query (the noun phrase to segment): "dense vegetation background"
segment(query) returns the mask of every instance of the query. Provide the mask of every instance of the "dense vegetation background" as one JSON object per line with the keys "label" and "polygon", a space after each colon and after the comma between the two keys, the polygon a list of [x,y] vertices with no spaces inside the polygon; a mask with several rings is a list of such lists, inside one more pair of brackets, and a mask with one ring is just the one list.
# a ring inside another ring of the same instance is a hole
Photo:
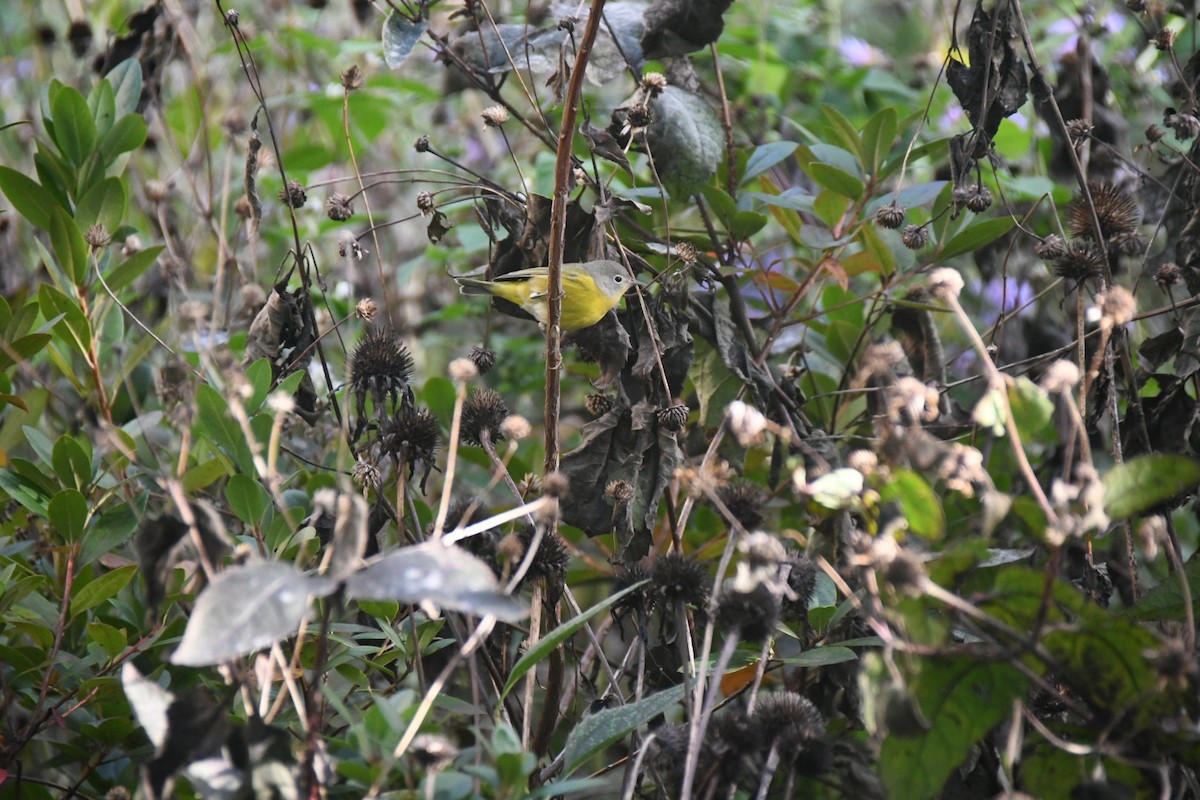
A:
{"label": "dense vegetation background", "polygon": [[[994,797],[1200,797],[1195,605],[1197,539],[1200,199],[1195,9],[1138,0],[1094,5],[626,0],[580,4],[453,2],[68,2],[61,6],[18,0],[1,5],[0,275],[0,797]],[[642,284],[599,326],[565,334],[458,291],[451,275],[607,259],[621,261]]]}

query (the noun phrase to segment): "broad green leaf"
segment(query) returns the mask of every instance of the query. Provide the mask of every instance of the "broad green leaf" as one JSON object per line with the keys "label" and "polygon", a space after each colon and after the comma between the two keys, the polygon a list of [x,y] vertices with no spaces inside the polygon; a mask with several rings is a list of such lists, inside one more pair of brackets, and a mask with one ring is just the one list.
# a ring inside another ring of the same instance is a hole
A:
{"label": "broad green leaf", "polygon": [[86,450],[81,443],[69,434],[64,434],[53,444],[52,464],[59,479],[65,486],[85,490],[92,481],[92,466],[91,453]]}
{"label": "broad green leaf", "polygon": [[940,541],[945,531],[945,516],[940,499],[922,476],[908,469],[901,469],[893,471],[886,483],[880,490],[881,498],[885,501],[898,503],[910,530],[923,538],[932,541]]}
{"label": "broad green leaf", "polygon": [[227,403],[218,391],[205,383],[197,387],[196,398],[200,425],[209,438],[231,458],[238,469],[245,473],[254,474],[253,456],[242,429],[230,416]]}
{"label": "broad green leaf", "polygon": [[769,143],[756,147],[747,160],[742,179],[743,183],[756,177],[789,157],[798,147],[797,142],[783,141]]}
{"label": "broad green leaf", "polygon": [[246,564],[229,568],[222,572],[199,595],[180,644],[170,658],[171,663],[187,666],[207,666],[221,663],[269,646],[293,634],[301,623],[310,617],[313,597],[323,596],[334,588],[333,582],[323,578],[306,576],[290,564],[272,561],[252,561]]}
{"label": "broad green leaf", "polygon": [[888,105],[877,112],[865,125],[862,134],[862,154],[865,172],[875,174],[881,167],[890,151],[897,132],[898,122],[898,115],[894,106]]}
{"label": "broad green leaf", "polygon": [[393,12],[388,17],[383,27],[382,40],[385,62],[390,69],[398,69],[409,56],[422,36],[430,25],[427,20],[412,21],[401,13]]}
{"label": "broad green leaf", "polygon": [[39,289],[39,303],[43,316],[48,320],[60,320],[53,326],[61,341],[70,342],[81,356],[87,353],[92,341],[91,327],[78,302],[48,283],[43,283]]}
{"label": "broad green leaf", "polygon": [[831,130],[845,148],[853,154],[860,164],[862,163],[862,142],[858,132],[852,122],[833,106],[827,105],[822,105],[822,112],[828,122]]}
{"label": "broad green leaf", "polygon": [[563,775],[567,777],[592,756],[678,703],[682,697],[685,687],[682,683],[644,698],[637,702],[602,710],[583,717],[568,736],[564,751],[564,762]]}
{"label": "broad green leaf", "polygon": [[100,141],[98,149],[105,165],[111,164],[119,154],[135,150],[145,142],[148,131],[145,121],[140,115],[127,115],[120,118]]}
{"label": "broad green leaf", "polygon": [[[1138,600],[1136,604],[1122,610],[1122,616],[1131,620],[1142,621],[1183,620],[1186,616],[1186,603],[1180,582],[1180,576],[1176,573],[1167,576],[1164,582],[1150,590]],[[1194,558],[1184,565],[1184,579],[1187,581],[1194,613],[1200,612],[1200,561]]]}
{"label": "broad green leaf", "polygon": [[647,145],[654,156],[655,168],[672,197],[683,197],[694,193],[706,185],[715,173],[724,156],[724,133],[715,113],[703,96],[669,84],[662,93],[650,101],[652,121],[646,132]]}
{"label": "broad green leaf", "polygon": [[73,618],[105,602],[113,597],[125,587],[136,573],[138,569],[137,565],[131,564],[112,570],[101,575],[80,588],[72,597],[70,607],[70,613]]}
{"label": "broad green leaf", "polygon": [[52,212],[61,207],[50,192],[37,182],[10,167],[0,166],[0,188],[16,210],[31,223],[44,231],[49,231]]}
{"label": "broad green leaf", "polygon": [[222,458],[211,458],[188,469],[183,476],[182,482],[185,492],[189,494],[196,491],[207,487],[214,482],[227,474],[226,463]]}
{"label": "broad green leaf", "polygon": [[832,165],[817,161],[809,163],[806,169],[810,175],[818,184],[851,200],[858,200],[864,194],[865,186],[860,179]]}
{"label": "broad green leaf", "polygon": [[888,735],[884,738],[879,760],[879,773],[890,796],[918,800],[937,796],[952,771],[966,760],[975,744],[1011,712],[1012,699],[1024,695],[1027,681],[1016,668],[1004,663],[992,663],[968,657],[922,658],[919,672],[909,685],[922,716],[929,724],[928,730],[915,736]]}
{"label": "broad green leaf", "polygon": [[70,543],[79,541],[86,527],[88,515],[88,507],[87,500],[81,492],[75,489],[63,489],[51,498],[47,508],[47,517],[63,541]]}
{"label": "broad green leaf", "polygon": [[95,147],[97,136],[96,125],[86,100],[80,92],[72,87],[64,86],[57,93],[51,102],[51,112],[54,125],[53,138],[62,153],[70,163],[76,166],[82,166]]}
{"label": "broad green leaf", "polygon": [[75,218],[78,227],[85,230],[96,224],[102,224],[110,234],[118,228],[124,215],[127,201],[124,187],[121,181],[113,176],[101,181],[89,189],[80,199],[76,209]]}
{"label": "broad green leaf", "polygon": [[839,643],[834,645],[828,645],[807,650],[796,656],[785,657],[778,660],[788,665],[809,668],[825,666],[857,660],[858,656],[851,649]]}
{"label": "broad green leaf", "polygon": [[88,640],[99,645],[110,659],[114,658],[122,653],[127,645],[127,638],[125,630],[94,620],[87,623],[87,630]]}
{"label": "broad green leaf", "polygon": [[994,241],[1009,232],[1015,223],[1011,217],[997,217],[976,222],[954,236],[943,246],[939,247],[935,254],[935,263],[945,261],[962,254],[974,251]]}
{"label": "broad green leaf", "polygon": [[98,136],[102,137],[111,127],[116,118],[115,99],[115,94],[112,84],[107,80],[102,80],[89,92],[88,103]]}
{"label": "broad green leaf", "polygon": [[1136,515],[1172,498],[1200,482],[1200,462],[1184,456],[1174,455],[1145,455],[1115,466],[1106,473],[1102,479],[1105,487],[1105,511],[1111,518],[1120,519]]}
{"label": "broad green leaf", "polygon": [[143,82],[141,66],[138,58],[129,58],[114,67],[105,77],[113,86],[115,98],[115,115],[118,119],[136,113],[142,90]]}
{"label": "broad green leaf", "polygon": [[238,473],[231,476],[226,486],[225,493],[230,509],[243,522],[251,526],[259,526],[264,522],[265,516],[271,505],[271,498],[259,482],[245,473]]}
{"label": "broad green leaf", "polygon": [[154,264],[159,254],[164,250],[164,246],[158,245],[140,250],[130,256],[126,260],[112,268],[105,277],[105,282],[113,293],[118,293],[130,284]]}
{"label": "broad green leaf", "polygon": [[736,211],[730,222],[729,231],[735,240],[744,241],[748,240],[766,226],[768,219],[765,215],[752,211]]}
{"label": "broad green leaf", "polygon": [[1004,435],[1006,429],[1007,409],[1004,398],[999,389],[991,389],[980,398],[972,413],[972,419],[982,428],[988,431],[995,437],[1000,437]]}
{"label": "broad green leaf", "polygon": [[49,233],[54,254],[59,264],[77,286],[83,283],[87,270],[89,249],[84,239],[83,233],[74,219],[63,208],[57,208],[51,213]]}
{"label": "broad green leaf", "polygon": [[628,594],[642,587],[647,581],[643,580],[614,594],[571,619],[564,622],[532,646],[514,665],[502,692],[501,699],[506,696],[521,680],[526,673],[547,657],[549,653],[567,640],[592,618],[612,607]]}
{"label": "broad green leaf", "polygon": [[260,358],[246,368],[245,376],[252,389],[251,395],[244,403],[247,413],[252,415],[257,413],[270,392],[272,381],[272,372],[270,361],[265,358]]}
{"label": "broad green leaf", "polygon": [[17,502],[33,514],[44,518],[48,516],[48,505],[49,497],[37,483],[9,469],[0,469],[0,488],[13,500]]}
{"label": "broad green leaf", "polygon": [[1040,446],[1050,446],[1056,443],[1057,436],[1053,423],[1053,405],[1046,391],[1022,375],[1008,387],[1008,399],[1016,426],[1026,450]]}

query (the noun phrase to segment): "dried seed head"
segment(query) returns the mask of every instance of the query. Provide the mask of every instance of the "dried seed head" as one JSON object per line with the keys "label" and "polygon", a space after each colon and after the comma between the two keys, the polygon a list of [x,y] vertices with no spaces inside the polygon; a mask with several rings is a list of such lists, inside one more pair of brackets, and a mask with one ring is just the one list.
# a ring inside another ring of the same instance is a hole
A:
{"label": "dried seed head", "polygon": [[481,116],[486,126],[491,127],[500,127],[509,120],[509,112],[503,105],[496,105],[486,108],[481,112]]}
{"label": "dried seed head", "polygon": [[1118,286],[1111,286],[1103,297],[1100,304],[1102,317],[1101,324],[1107,323],[1112,326],[1118,327],[1127,324],[1132,320],[1136,310],[1136,302],[1132,294],[1125,288]]}
{"label": "dried seed head", "polygon": [[955,186],[952,192],[952,202],[953,206],[956,210],[965,207],[971,191],[965,186]]}
{"label": "dried seed head", "polygon": [[653,115],[649,106],[643,103],[639,103],[632,106],[627,109],[627,122],[631,129],[643,129],[650,125],[653,120]]}
{"label": "dried seed head", "polygon": [[566,475],[560,472],[551,472],[544,477],[543,482],[543,492],[546,496],[557,499],[561,499],[567,496],[569,489],[569,480]]}
{"label": "dried seed head", "polygon": [[417,196],[417,206],[423,216],[428,217],[435,211],[436,207],[435,201],[433,195],[427,191],[420,191]]}
{"label": "dried seed head", "polygon": [[1083,142],[1091,137],[1093,130],[1093,125],[1085,119],[1074,119],[1066,122],[1066,127],[1068,135],[1073,146],[1077,147]]}
{"label": "dried seed head", "polygon": [[171,190],[171,181],[151,180],[145,184],[144,190],[147,198],[150,202],[157,204],[164,202],[169,198]]}
{"label": "dried seed head", "polygon": [[327,200],[326,207],[327,214],[330,219],[336,221],[346,221],[355,213],[351,196],[335,192],[330,195]]}
{"label": "dried seed head", "polygon": [[[649,578],[649,572],[643,567],[637,564],[623,565],[615,571],[612,581],[612,594],[616,594]],[[654,604],[657,598],[653,591],[653,584],[646,584],[628,594],[613,606],[614,610],[621,609],[648,611]]]}
{"label": "dried seed head", "polygon": [[377,465],[368,461],[360,460],[356,462],[351,475],[354,484],[364,491],[370,491],[377,490],[381,483],[381,473]]}
{"label": "dried seed head", "polygon": [[1041,259],[1048,262],[1052,262],[1064,256],[1066,252],[1066,247],[1062,238],[1053,234],[1049,234],[1035,245],[1035,254]]}
{"label": "dried seed head", "polygon": [[716,492],[720,500],[743,528],[747,530],[752,530],[760,526],[766,518],[766,505],[769,499],[767,491],[757,484],[740,478],[723,486]]}
{"label": "dried seed head", "polygon": [[360,396],[371,394],[380,395],[384,393],[396,394],[407,390],[412,376],[413,360],[408,350],[397,333],[389,328],[370,328],[353,351],[350,362],[350,387],[352,392]]}
{"label": "dried seed head", "polygon": [[991,191],[986,186],[978,185],[971,188],[968,194],[966,205],[969,211],[976,214],[981,213],[989,208],[993,200]]}
{"label": "dried seed head", "polygon": [[825,739],[825,726],[823,718],[812,702],[795,692],[781,692],[763,695],[752,719],[756,727],[762,730],[770,738],[771,744],[777,751],[783,764],[787,764],[799,774],[809,777],[816,777],[828,768],[831,756],[828,743]]}
{"label": "dried seed head", "polygon": [[976,485],[987,485],[989,479],[983,464],[983,454],[974,447],[959,443],[953,443],[938,465],[938,473],[948,489],[959,493],[966,497],[974,497]]}
{"label": "dried seed head", "polygon": [[305,190],[300,182],[293,179],[288,181],[286,187],[280,190],[278,197],[284,203],[294,209],[298,209],[304,206],[307,199]]}
{"label": "dried seed head", "polygon": [[897,592],[912,595],[919,595],[923,590],[926,578],[924,567],[913,555],[902,549],[897,549],[895,556],[889,561],[884,569],[884,579],[895,588]]}
{"label": "dried seed head", "polygon": [[1109,239],[1107,243],[1111,250],[1117,253],[1128,256],[1135,256],[1141,253],[1145,249],[1145,244],[1141,236],[1138,232],[1130,232],[1117,235]]}
{"label": "dried seed head", "polygon": [[97,223],[88,228],[84,237],[86,244],[93,249],[98,249],[106,247],[111,241],[111,236],[103,224]]}
{"label": "dried seed head", "polygon": [[714,612],[714,621],[717,627],[728,634],[736,632],[741,641],[755,642],[763,640],[772,633],[781,610],[781,600],[765,583],[758,583],[748,590],[726,586],[716,601]]}
{"label": "dried seed head", "polygon": [[429,152],[430,148],[430,144],[427,136],[420,136],[414,144],[414,149],[419,153]]}
{"label": "dried seed head", "polygon": [[788,596],[784,598],[782,606],[782,615],[785,619],[801,621],[807,623],[808,617],[808,608],[816,587],[816,577],[818,568],[812,560],[803,554],[795,553],[789,557],[790,569],[787,579]]}
{"label": "dried seed head", "polygon": [[906,248],[913,250],[917,250],[923,247],[927,244],[929,236],[925,227],[910,224],[904,228],[901,237],[902,242]]}
{"label": "dried seed head", "polygon": [[643,75],[641,86],[643,94],[648,98],[655,98],[663,92],[668,84],[667,78],[662,73],[654,72],[648,72]]}
{"label": "dried seed head", "polygon": [[559,19],[557,23],[557,29],[567,32],[568,34],[573,32],[577,23],[577,18],[573,16],[564,16]]}
{"label": "dried seed head", "polygon": [[460,430],[462,440],[465,444],[482,446],[485,441],[492,443],[503,440],[502,424],[509,415],[509,410],[502,396],[497,391],[484,387],[470,393],[463,405]]}
{"label": "dried seed head", "polygon": [[1169,262],[1161,265],[1156,271],[1154,277],[1155,282],[1161,287],[1165,289],[1171,286],[1177,285],[1181,279],[1181,271],[1177,264]]}
{"label": "dried seed head", "polygon": [[368,297],[361,300],[356,304],[355,313],[356,317],[368,323],[374,319],[378,311],[378,307],[374,300]]}
{"label": "dried seed head", "polygon": [[240,14],[237,10],[231,9],[225,12],[224,18],[227,25],[231,27],[237,27],[240,20]]}
{"label": "dried seed head", "polygon": [[478,378],[480,373],[478,368],[474,362],[468,358],[459,358],[451,361],[448,368],[448,372],[452,380],[458,383],[468,383]]}
{"label": "dried seed head", "polygon": [[353,64],[342,72],[340,78],[341,84],[346,91],[353,91],[362,88],[365,81],[362,69],[357,64]]}
{"label": "dried seed head", "polygon": [[953,299],[957,300],[964,286],[964,281],[960,273],[952,268],[939,268],[930,273],[928,281],[928,288],[935,297],[946,300]]}
{"label": "dried seed head", "polygon": [[543,485],[542,477],[534,473],[526,473],[522,479],[518,484],[518,489],[522,497],[529,497],[533,495],[542,495]]}
{"label": "dried seed head", "polygon": [[1080,381],[1080,369],[1074,362],[1063,359],[1055,361],[1047,368],[1040,381],[1041,386],[1048,392],[1052,394],[1069,394]]}
{"label": "dried seed head", "polygon": [[1176,38],[1176,31],[1170,28],[1164,27],[1159,29],[1154,38],[1154,43],[1156,48],[1161,51],[1168,51],[1172,49]]}
{"label": "dried seed head", "polygon": [[93,37],[91,26],[85,20],[77,19],[71,22],[67,37],[73,53],[77,58],[81,58],[87,54],[91,48]]}
{"label": "dried seed head", "polygon": [[[1106,241],[1122,235],[1136,232],[1140,219],[1140,213],[1136,202],[1130,194],[1109,182],[1089,185],[1089,190],[1103,237]],[[1072,200],[1067,211],[1067,226],[1073,237],[1094,241],[1095,233],[1091,214],[1086,197],[1081,195]]]}
{"label": "dried seed head", "polygon": [[532,432],[532,428],[530,422],[523,416],[512,414],[505,418],[501,425],[501,433],[504,438],[510,441],[519,441],[528,437]]}
{"label": "dried seed head", "polygon": [[681,601],[686,605],[702,608],[707,601],[709,595],[711,579],[704,564],[677,553],[668,553],[655,559],[650,573],[655,590],[668,604],[673,605],[677,601]]}
{"label": "dried seed head", "polygon": [[753,570],[767,569],[772,571],[788,560],[788,554],[780,540],[776,537],[763,531],[756,531],[743,537],[738,543],[738,550],[744,555],[746,564]]}
{"label": "dried seed head", "polygon": [[1200,133],[1200,119],[1191,114],[1181,113],[1172,113],[1164,116],[1164,125],[1172,130],[1177,138],[1184,141],[1194,138]]}
{"label": "dried seed head", "polygon": [[[565,542],[559,534],[547,531],[543,536],[526,576],[526,580],[542,580],[552,587],[561,587],[570,556]],[[533,540],[534,532],[533,527],[527,527],[518,534],[518,539],[522,547],[520,559],[523,560]]]}
{"label": "dried seed head", "polygon": [[697,254],[697,248],[692,242],[686,241],[680,241],[675,244],[675,248],[677,256],[688,265],[692,265],[696,262]]}
{"label": "dried seed head", "polygon": [[480,375],[486,374],[492,369],[496,362],[496,356],[495,352],[487,348],[479,346],[473,346],[467,357],[474,363]]}
{"label": "dried seed head", "polygon": [[618,479],[611,481],[606,485],[605,494],[617,504],[627,503],[633,499],[634,495],[634,487],[627,481]]}
{"label": "dried seed head", "polygon": [[1106,256],[1094,244],[1078,240],[1072,242],[1067,246],[1062,255],[1051,262],[1051,266],[1055,275],[1076,283],[1102,276],[1107,265]]}
{"label": "dried seed head", "polygon": [[591,393],[585,399],[585,407],[588,413],[594,417],[599,417],[609,412],[614,406],[613,398],[609,395],[601,393]]}
{"label": "dried seed head", "polygon": [[384,453],[404,458],[407,462],[421,461],[428,464],[434,460],[441,436],[441,428],[435,416],[427,408],[417,407],[410,413],[398,412],[383,428],[380,438],[380,447]]}
{"label": "dried seed head", "polygon": [[894,200],[893,201],[880,207],[876,213],[876,223],[883,228],[893,230],[899,229],[906,217],[906,212],[905,207]]}
{"label": "dried seed head", "polygon": [[683,429],[687,422],[689,407],[683,403],[679,403],[660,410],[657,413],[658,420],[665,430],[672,432],[677,432]]}
{"label": "dried seed head", "polygon": [[1149,144],[1154,144],[1162,140],[1166,134],[1157,124],[1150,124],[1144,133]]}

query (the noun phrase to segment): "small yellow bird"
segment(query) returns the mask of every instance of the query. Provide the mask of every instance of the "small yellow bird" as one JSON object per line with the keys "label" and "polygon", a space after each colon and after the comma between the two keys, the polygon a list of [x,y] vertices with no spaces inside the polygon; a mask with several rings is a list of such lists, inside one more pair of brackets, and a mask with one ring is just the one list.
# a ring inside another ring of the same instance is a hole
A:
{"label": "small yellow bird", "polygon": [[[577,331],[594,325],[616,306],[626,292],[636,282],[621,263],[609,260],[597,260],[592,262],[564,264],[561,272],[563,293],[560,326],[563,331]],[[548,315],[548,268],[541,267],[510,272],[490,281],[470,277],[454,276],[463,295],[477,295],[490,294],[516,304],[544,325]]]}

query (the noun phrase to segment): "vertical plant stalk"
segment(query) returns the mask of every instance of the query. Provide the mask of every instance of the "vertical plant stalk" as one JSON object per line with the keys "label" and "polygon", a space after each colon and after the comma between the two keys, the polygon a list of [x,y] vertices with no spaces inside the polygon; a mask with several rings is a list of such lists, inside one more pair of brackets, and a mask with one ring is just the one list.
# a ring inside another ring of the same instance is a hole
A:
{"label": "vertical plant stalk", "polygon": [[583,35],[580,40],[564,103],[556,157],[554,190],[551,209],[548,254],[548,305],[546,329],[545,446],[544,468],[547,474],[558,470],[560,458],[560,446],[558,426],[561,401],[561,345],[562,281],[561,270],[565,244],[566,211],[573,139],[577,125],[578,108],[586,65],[601,22],[605,0],[594,0]]}

